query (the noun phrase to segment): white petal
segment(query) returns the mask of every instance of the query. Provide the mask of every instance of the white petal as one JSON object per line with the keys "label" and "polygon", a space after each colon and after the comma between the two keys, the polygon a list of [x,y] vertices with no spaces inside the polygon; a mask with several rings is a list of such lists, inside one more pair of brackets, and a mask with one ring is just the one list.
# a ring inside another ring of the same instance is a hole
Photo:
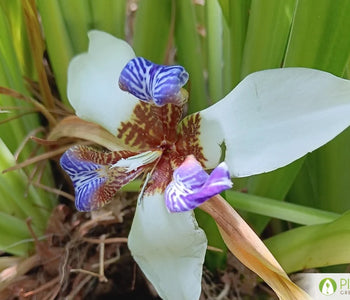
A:
{"label": "white petal", "polygon": [[201,288],[202,265],[204,260],[207,244],[206,237],[202,229],[199,228],[192,212],[176,213],[169,213],[166,208],[164,200],[164,195],[158,194],[152,196],[145,196],[137,206],[135,215],[129,237],[128,244],[134,258],[144,273],[154,286],[161,297],[168,300],[194,300],[199,299]]}
{"label": "white petal", "polygon": [[126,168],[126,172],[128,173],[135,170],[141,166],[152,163],[153,162],[159,158],[162,154],[162,150],[159,150],[155,151],[146,151],[130,157],[124,159],[124,158],[121,159],[111,166],[110,168],[119,167],[121,167]]}
{"label": "white petal", "polygon": [[[221,145],[224,139],[224,133],[218,120],[222,117],[213,111],[209,111],[205,114],[202,113],[208,110],[199,112],[201,117],[200,130],[199,140],[202,147],[203,154],[206,159],[205,164],[205,169],[213,169],[219,164],[221,156]],[[212,115],[209,114],[212,113]]]}
{"label": "white petal", "polygon": [[80,118],[99,124],[116,136],[118,125],[123,121],[128,120],[134,107],[139,102],[134,96],[121,90],[118,85],[119,76],[122,70],[129,60],[135,57],[133,50],[125,41],[116,38],[111,35],[104,32],[94,30],[89,32],[89,48],[88,52],[77,56],[71,61],[68,71],[68,97],[71,104]]}
{"label": "white petal", "polygon": [[225,161],[228,163],[231,174],[240,177],[271,171],[286,165],[325,144],[350,125],[350,81],[336,77],[328,73],[311,69],[299,68],[288,68],[262,71],[249,75],[232,91],[223,100],[201,112],[201,129],[202,135],[207,135],[205,143],[201,140],[204,152],[213,151],[220,152],[217,146],[224,140],[227,148]]}

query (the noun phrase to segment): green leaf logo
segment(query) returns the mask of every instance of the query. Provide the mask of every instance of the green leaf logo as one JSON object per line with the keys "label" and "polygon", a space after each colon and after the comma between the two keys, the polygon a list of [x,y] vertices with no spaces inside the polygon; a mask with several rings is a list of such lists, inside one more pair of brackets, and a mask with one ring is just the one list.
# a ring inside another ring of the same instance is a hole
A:
{"label": "green leaf logo", "polygon": [[319,284],[319,288],[320,292],[324,295],[330,295],[334,294],[337,288],[336,282],[331,278],[325,278],[321,280]]}

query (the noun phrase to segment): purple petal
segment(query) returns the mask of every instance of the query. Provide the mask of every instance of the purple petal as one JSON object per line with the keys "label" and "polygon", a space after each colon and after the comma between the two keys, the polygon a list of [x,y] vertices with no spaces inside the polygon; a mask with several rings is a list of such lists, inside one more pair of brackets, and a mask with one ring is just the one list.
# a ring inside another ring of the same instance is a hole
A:
{"label": "purple petal", "polygon": [[77,146],[69,149],[63,154],[60,160],[61,166],[71,178],[75,191],[75,202],[76,208],[80,211],[88,211],[95,210],[108,203],[121,187],[137,177],[143,170],[142,168],[127,172],[126,168],[111,168],[112,164],[121,157],[129,153],[125,152],[105,153],[96,151],[89,147]]}
{"label": "purple petal", "polygon": [[121,89],[127,91],[143,101],[153,103],[158,106],[162,106],[168,103],[180,105],[182,104],[183,98],[181,91],[182,86],[187,82],[189,76],[185,69],[181,66],[164,66],[155,64],[141,57],[137,57],[129,61],[120,74],[119,85]]}
{"label": "purple petal", "polygon": [[191,210],[197,207],[201,204],[215,195],[223,191],[232,187],[232,183],[227,165],[224,162],[220,164],[214,169],[210,175],[205,172],[197,160],[191,155],[189,155],[180,167],[174,171],[173,180],[167,187],[165,192],[166,206],[170,212],[181,212]]}
{"label": "purple petal", "polygon": [[76,154],[73,149],[68,149],[62,156],[60,160],[61,167],[65,170],[72,180],[75,191],[75,202],[76,206],[79,211],[89,211],[93,210],[98,206],[94,199],[94,195],[95,191],[105,183],[108,178],[101,176],[100,171],[103,167],[103,166],[95,163],[81,160]]}

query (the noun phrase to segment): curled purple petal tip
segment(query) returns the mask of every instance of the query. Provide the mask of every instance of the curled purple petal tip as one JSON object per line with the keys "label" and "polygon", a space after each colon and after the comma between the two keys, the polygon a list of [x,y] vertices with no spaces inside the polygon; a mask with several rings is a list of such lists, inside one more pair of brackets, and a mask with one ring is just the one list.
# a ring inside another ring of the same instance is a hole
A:
{"label": "curled purple petal tip", "polygon": [[173,180],[166,189],[165,194],[166,206],[170,212],[182,212],[194,209],[207,200],[223,191],[232,187],[232,183],[227,165],[223,162],[214,169],[210,175],[205,172],[198,161],[191,155],[186,158],[179,168],[174,171]]}
{"label": "curled purple petal tip", "polygon": [[186,84],[189,76],[185,69],[181,66],[165,66],[152,63],[152,62],[141,57],[136,57],[128,62],[120,74],[119,83],[120,88],[134,95],[140,100],[160,106],[170,103],[178,105],[183,105],[184,97],[181,91],[182,86]]}

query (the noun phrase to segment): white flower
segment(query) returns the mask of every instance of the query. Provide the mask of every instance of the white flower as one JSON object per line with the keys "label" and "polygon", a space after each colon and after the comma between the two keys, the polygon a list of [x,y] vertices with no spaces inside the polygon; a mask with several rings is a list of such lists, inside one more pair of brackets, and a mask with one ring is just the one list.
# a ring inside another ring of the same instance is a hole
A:
{"label": "white flower", "polygon": [[[174,169],[180,166],[188,155],[194,155],[204,168],[211,169],[218,165],[221,154],[221,144],[226,143],[225,161],[232,176],[241,177],[271,171],[288,164],[328,142],[347,127],[350,123],[350,82],[321,71],[302,68],[290,68],[261,71],[248,76],[223,99],[211,107],[181,119],[181,107],[187,96],[180,88],[187,80],[186,74],[179,68],[182,78],[171,90],[175,97],[168,103],[162,89],[145,92],[154,83],[149,78],[136,94],[143,102],[118,88],[118,79],[124,67],[134,56],[133,50],[123,41],[103,32],[93,31],[89,33],[90,42],[89,51],[74,58],[69,67],[68,82],[68,97],[79,118],[99,124],[115,136],[115,142],[123,151],[103,153],[83,146],[68,150],[62,159],[62,165],[72,177],[79,200],[76,205],[83,210],[97,209],[102,202],[108,201],[118,188],[141,174],[147,174],[142,201],[138,205],[129,237],[129,247],[136,261],[163,299],[198,299],[200,294],[202,267],[207,244],[204,232],[199,228],[192,212],[170,213],[165,205],[164,190],[169,185]],[[186,185],[181,184],[180,177],[171,185],[169,194],[176,195],[178,186],[186,193]],[[126,79],[119,85],[131,93],[138,85],[131,87]],[[198,171],[204,178],[198,191],[204,192],[202,187],[207,177]],[[222,165],[223,173],[227,173],[226,165]],[[176,211],[179,207],[171,199]],[[132,77],[134,65],[129,68]],[[228,189],[230,183],[226,180],[221,180],[226,183]],[[151,105],[152,101],[159,106]]]}

